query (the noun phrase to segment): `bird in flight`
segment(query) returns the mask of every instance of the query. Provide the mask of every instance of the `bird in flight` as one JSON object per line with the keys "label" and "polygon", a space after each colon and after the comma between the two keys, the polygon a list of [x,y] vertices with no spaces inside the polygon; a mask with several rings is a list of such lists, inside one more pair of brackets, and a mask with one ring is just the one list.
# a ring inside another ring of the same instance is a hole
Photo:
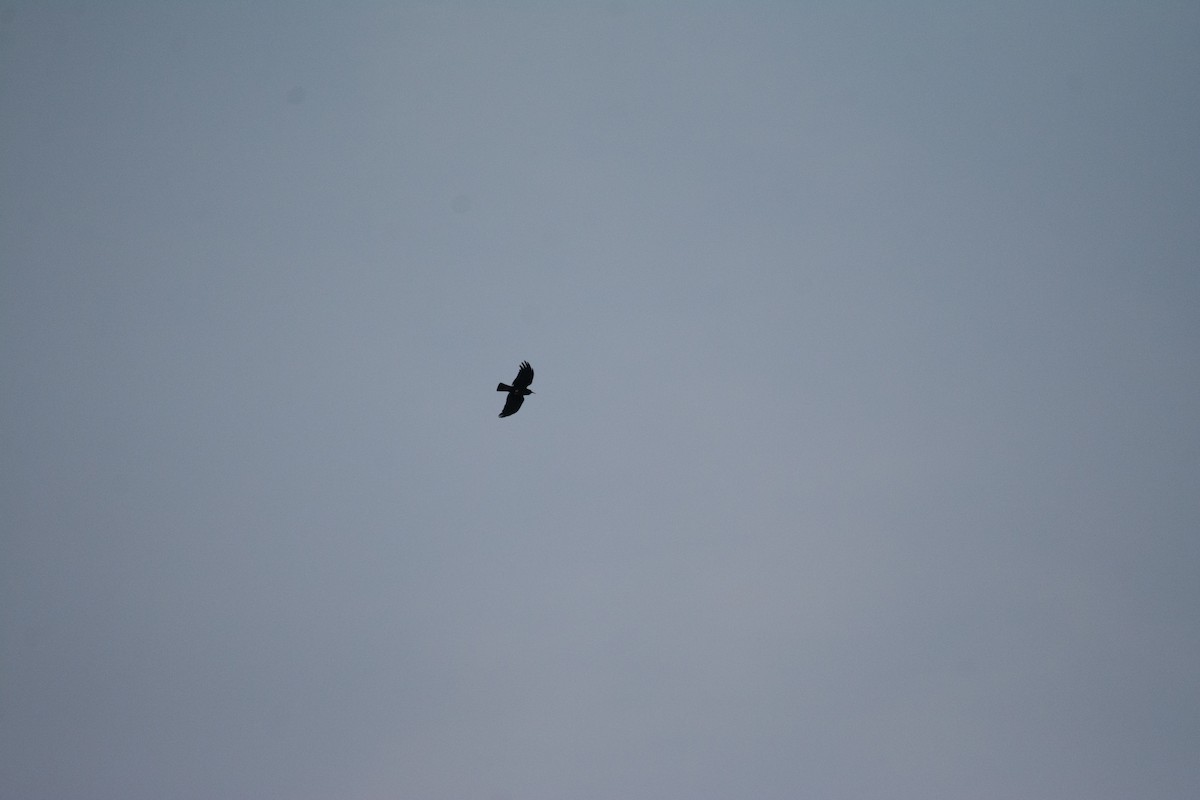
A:
{"label": "bird in flight", "polygon": [[526,395],[535,394],[528,388],[534,377],[534,370],[527,361],[521,363],[518,373],[511,386],[504,383],[499,383],[496,391],[508,393],[503,409],[498,416],[502,418],[516,413],[521,406]]}

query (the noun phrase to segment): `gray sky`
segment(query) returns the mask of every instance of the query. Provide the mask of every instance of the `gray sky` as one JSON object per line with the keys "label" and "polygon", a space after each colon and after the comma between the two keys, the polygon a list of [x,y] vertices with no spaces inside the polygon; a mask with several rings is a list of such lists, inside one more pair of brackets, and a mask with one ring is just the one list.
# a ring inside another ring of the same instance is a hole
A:
{"label": "gray sky", "polygon": [[[7,2],[0,10],[0,796],[16,798],[481,798],[1182,798],[1200,794],[1200,6],[1185,2],[589,4]],[[537,393],[509,420],[493,388],[529,359]]]}

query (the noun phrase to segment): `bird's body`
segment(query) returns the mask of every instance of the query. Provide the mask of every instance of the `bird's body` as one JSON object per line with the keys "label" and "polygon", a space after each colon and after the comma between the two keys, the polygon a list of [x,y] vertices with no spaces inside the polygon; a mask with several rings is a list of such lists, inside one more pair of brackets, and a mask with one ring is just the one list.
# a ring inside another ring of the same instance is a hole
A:
{"label": "bird's body", "polygon": [[521,406],[525,396],[535,393],[528,388],[534,378],[534,371],[527,361],[521,363],[518,373],[511,386],[504,383],[498,384],[497,391],[508,393],[504,407],[498,416],[502,418],[516,413]]}

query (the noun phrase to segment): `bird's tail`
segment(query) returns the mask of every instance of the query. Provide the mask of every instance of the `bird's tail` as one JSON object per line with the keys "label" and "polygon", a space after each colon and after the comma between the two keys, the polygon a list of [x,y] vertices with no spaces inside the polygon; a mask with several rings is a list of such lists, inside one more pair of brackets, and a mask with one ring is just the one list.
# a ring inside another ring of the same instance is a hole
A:
{"label": "bird's tail", "polygon": [[501,392],[512,392],[514,388],[504,383],[499,383],[497,387],[496,391]]}

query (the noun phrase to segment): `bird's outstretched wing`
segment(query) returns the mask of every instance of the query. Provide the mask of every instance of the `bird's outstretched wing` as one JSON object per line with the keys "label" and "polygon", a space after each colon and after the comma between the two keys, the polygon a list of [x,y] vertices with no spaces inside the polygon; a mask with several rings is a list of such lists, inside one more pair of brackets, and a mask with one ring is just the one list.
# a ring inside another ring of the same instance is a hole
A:
{"label": "bird's outstretched wing", "polygon": [[534,377],[534,371],[529,363],[526,361],[521,363],[517,377],[513,380],[513,387],[520,389],[527,388],[531,383]]}
{"label": "bird's outstretched wing", "polygon": [[518,393],[514,392],[508,394],[503,410],[500,412],[499,417],[502,418],[509,416],[517,412],[521,406],[524,400],[524,396]]}

